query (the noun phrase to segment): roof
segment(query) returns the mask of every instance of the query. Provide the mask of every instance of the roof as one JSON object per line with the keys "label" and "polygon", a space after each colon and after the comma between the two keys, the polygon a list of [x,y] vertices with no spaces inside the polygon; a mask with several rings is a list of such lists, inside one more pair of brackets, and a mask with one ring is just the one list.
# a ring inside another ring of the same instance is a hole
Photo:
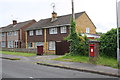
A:
{"label": "roof", "polygon": [[[70,22],[72,14],[67,14],[69,15],[59,16],[58,16],[56,20],[52,22],[51,21],[52,19],[51,18],[43,19],[42,19],[34,24],[27,28],[26,30],[31,30],[44,28],[48,28],[60,26],[65,25],[70,25],[71,22]],[[83,14],[84,13],[86,12],[78,12],[80,13],[75,13],[75,18],[77,18]]]}
{"label": "roof", "polygon": [[15,25],[11,24],[4,27],[2,27],[0,28],[0,32],[6,32],[11,31],[15,31],[20,29],[26,25],[33,21],[36,21],[34,20],[30,20],[28,21],[20,22]]}

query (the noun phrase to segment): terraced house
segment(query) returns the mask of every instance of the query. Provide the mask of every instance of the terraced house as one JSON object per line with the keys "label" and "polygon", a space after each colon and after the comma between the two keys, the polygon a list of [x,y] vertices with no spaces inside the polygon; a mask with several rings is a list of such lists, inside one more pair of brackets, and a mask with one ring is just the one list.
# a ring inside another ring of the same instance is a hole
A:
{"label": "terraced house", "polygon": [[15,20],[13,20],[13,23],[7,26],[0,28],[0,33],[1,39],[0,44],[1,46],[0,47],[5,48],[25,48],[25,31],[24,30],[37,21],[33,20],[31,20],[23,22],[16,23],[18,22]]}
{"label": "terraced house", "polygon": [[[60,42],[64,40],[64,37],[68,36],[70,33],[71,14],[62,16],[57,16],[57,13],[55,12],[53,12],[51,17],[52,18],[42,19],[29,27],[29,28],[26,29],[26,48],[37,48],[38,45],[43,45],[44,47],[44,52],[47,53],[55,53],[56,45],[55,47],[56,42]],[[91,20],[86,13],[87,12],[79,12],[81,13],[76,13],[75,15],[76,25],[77,23],[76,30],[77,32],[81,32],[83,36],[85,33],[88,37],[93,39],[98,37],[100,36],[96,35],[96,28],[92,21]]]}

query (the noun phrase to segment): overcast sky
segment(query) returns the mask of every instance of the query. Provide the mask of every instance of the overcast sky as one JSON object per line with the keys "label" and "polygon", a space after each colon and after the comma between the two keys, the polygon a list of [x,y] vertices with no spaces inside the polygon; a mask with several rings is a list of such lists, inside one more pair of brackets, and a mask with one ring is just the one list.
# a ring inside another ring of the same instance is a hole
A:
{"label": "overcast sky", "polygon": [[[12,20],[17,20],[19,22],[27,21],[28,20],[35,19],[36,21],[40,21],[38,20],[43,19],[51,17],[51,14],[53,10],[51,4],[54,3],[55,3],[56,7],[55,8],[56,13],[57,11],[58,16],[69,14],[71,14],[71,0],[0,0],[0,27],[3,27],[7,25],[12,23]],[[116,28],[116,0],[74,0],[75,8],[75,13],[78,12],[86,11],[86,12],[96,26],[97,28],[97,32],[106,32],[112,28]]]}

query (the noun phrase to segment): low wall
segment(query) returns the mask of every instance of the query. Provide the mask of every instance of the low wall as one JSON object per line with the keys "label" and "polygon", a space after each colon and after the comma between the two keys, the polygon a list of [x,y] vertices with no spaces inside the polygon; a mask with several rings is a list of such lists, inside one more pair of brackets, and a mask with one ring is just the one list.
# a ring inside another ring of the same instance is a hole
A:
{"label": "low wall", "polygon": [[33,53],[37,53],[37,49],[32,49],[20,48],[10,48],[12,49],[8,48],[2,48],[2,51],[11,51],[20,52]]}

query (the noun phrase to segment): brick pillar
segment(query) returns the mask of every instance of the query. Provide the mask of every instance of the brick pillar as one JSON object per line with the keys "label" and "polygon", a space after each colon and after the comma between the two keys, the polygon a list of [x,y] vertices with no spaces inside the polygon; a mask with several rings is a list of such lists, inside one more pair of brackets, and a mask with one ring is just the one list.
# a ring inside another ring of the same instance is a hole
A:
{"label": "brick pillar", "polygon": [[46,29],[44,29],[44,53],[47,53],[47,45],[46,34]]}
{"label": "brick pillar", "polygon": [[27,49],[28,47],[28,41],[27,36],[28,38],[27,34],[27,30],[25,33],[25,44]]}

